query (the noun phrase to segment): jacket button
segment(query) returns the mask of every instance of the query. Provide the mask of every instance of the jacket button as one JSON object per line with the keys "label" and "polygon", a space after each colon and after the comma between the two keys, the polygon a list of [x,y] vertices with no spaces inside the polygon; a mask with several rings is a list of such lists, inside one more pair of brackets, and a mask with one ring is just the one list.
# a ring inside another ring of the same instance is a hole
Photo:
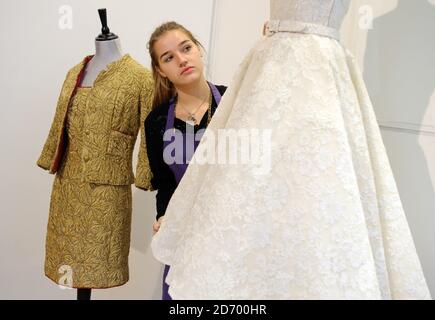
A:
{"label": "jacket button", "polygon": [[89,154],[86,152],[84,152],[83,159],[86,163],[87,162],[90,160]]}
{"label": "jacket button", "polygon": [[90,130],[88,129],[85,130],[85,135],[88,136],[90,135]]}

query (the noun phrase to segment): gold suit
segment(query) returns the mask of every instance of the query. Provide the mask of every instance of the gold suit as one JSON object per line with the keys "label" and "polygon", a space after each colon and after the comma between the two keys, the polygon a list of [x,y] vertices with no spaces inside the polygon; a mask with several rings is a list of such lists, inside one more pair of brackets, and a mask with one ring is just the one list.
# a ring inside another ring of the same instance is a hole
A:
{"label": "gold suit", "polygon": [[[127,54],[120,59],[108,65],[106,69],[99,74],[92,87],[79,87],[82,76],[88,62],[93,56],[87,57],[68,72],[60,94],[52,126],[37,164],[51,173],[56,173],[52,190],[46,242],[45,275],[56,282],[76,288],[108,288],[125,284],[129,279],[128,259],[130,239],[132,204],[131,183],[144,190],[152,190],[150,169],[147,160],[144,132],[144,121],[151,108],[153,86],[151,73]],[[132,154],[139,131],[141,136],[138,160],[135,177],[132,168]],[[68,271],[70,278],[64,278]]]}

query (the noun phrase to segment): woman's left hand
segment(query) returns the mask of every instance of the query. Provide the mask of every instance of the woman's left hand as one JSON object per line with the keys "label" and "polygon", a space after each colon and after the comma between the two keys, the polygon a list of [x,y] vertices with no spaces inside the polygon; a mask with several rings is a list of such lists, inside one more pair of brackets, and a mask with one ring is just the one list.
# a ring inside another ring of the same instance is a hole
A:
{"label": "woman's left hand", "polygon": [[158,220],[154,222],[153,227],[153,235],[155,235],[159,230],[161,223],[163,220],[164,216],[161,216]]}

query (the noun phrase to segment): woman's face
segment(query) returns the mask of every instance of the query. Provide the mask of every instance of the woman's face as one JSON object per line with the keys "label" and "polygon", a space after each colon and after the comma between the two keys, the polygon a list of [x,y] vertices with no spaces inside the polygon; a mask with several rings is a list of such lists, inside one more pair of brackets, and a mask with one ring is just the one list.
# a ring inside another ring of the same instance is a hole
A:
{"label": "woman's face", "polygon": [[192,41],[182,30],[173,30],[166,33],[157,40],[154,46],[155,51],[158,62],[158,70],[161,75],[168,78],[175,86],[179,86],[188,85],[196,81],[202,77],[203,73],[203,63],[200,49]]}

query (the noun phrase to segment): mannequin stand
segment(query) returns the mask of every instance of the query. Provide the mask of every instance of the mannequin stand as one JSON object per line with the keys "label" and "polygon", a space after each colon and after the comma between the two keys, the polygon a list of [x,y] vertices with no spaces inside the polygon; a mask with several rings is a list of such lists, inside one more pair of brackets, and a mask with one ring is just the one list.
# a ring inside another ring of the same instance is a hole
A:
{"label": "mannequin stand", "polygon": [[91,300],[91,289],[85,288],[80,288],[82,289],[77,289],[77,300],[82,301]]}

